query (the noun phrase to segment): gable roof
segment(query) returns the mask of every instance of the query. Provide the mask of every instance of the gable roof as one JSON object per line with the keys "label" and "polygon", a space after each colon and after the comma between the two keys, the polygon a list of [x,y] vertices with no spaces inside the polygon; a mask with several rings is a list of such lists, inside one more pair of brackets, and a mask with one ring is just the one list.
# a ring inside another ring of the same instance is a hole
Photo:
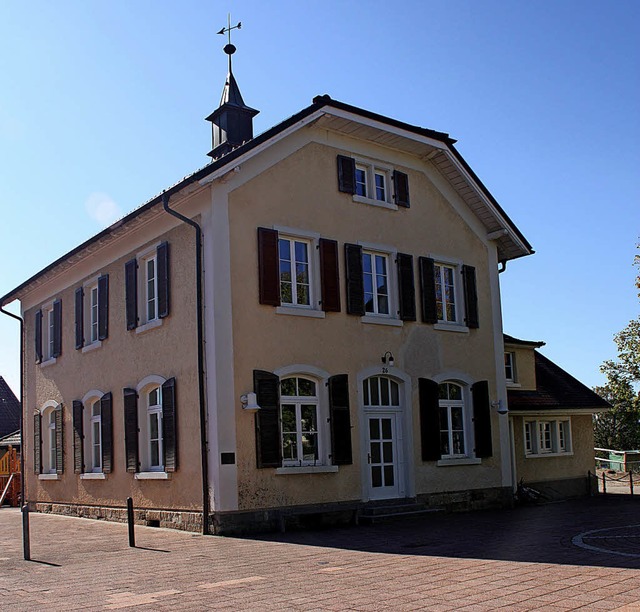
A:
{"label": "gable roof", "polygon": [[65,254],[0,298],[0,307],[16,299],[34,283],[66,262],[77,256],[96,243],[107,241],[119,230],[156,206],[161,205],[163,195],[171,196],[197,182],[208,183],[228,171],[231,167],[258,153],[276,140],[306,125],[317,122],[323,127],[415,154],[431,161],[484,224],[488,234],[497,242],[499,262],[505,261],[535,253],[529,243],[453,145],[457,141],[445,133],[409,124],[338,101],[325,94],[314,98],[311,105],[184,178],[69,252]]}
{"label": "gable roof", "polygon": [[503,341],[505,345],[511,345],[532,347],[536,348],[544,346],[546,343],[543,341],[531,341],[519,339],[516,338],[507,334],[503,334]]}
{"label": "gable roof", "polygon": [[19,429],[20,425],[20,402],[6,382],[0,375],[0,438],[12,433]]}
{"label": "gable roof", "polygon": [[507,395],[510,412],[523,411],[568,410],[585,410],[595,412],[612,408],[609,403],[549,359],[535,350],[535,359],[536,390],[532,391],[528,390],[508,389]]}
{"label": "gable roof", "polygon": [[11,446],[16,447],[20,447],[21,441],[20,431],[19,430],[0,438],[0,448],[5,448]]}

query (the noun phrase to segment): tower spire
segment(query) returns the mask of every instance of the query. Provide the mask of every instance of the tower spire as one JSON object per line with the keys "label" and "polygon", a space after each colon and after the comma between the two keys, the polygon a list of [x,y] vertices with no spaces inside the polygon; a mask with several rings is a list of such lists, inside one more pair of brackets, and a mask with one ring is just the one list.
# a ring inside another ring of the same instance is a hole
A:
{"label": "tower spire", "polygon": [[223,27],[217,34],[222,35],[227,34],[228,41],[223,50],[228,56],[228,72],[219,107],[205,119],[212,123],[212,135],[213,149],[207,154],[214,159],[221,157],[253,137],[252,119],[260,111],[250,108],[245,104],[232,71],[232,56],[236,51],[236,47],[231,42],[231,32],[235,29],[241,29],[243,23],[239,22],[235,26],[231,25],[230,13],[228,16],[228,22],[227,27]]}

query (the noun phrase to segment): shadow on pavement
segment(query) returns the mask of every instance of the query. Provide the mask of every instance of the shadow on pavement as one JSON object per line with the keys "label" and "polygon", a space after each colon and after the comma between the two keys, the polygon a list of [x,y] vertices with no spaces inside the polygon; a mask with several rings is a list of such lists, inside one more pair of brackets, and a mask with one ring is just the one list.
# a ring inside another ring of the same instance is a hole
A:
{"label": "shadow on pavement", "polygon": [[[303,545],[392,554],[574,565],[615,567],[640,569],[640,499],[622,495],[608,495],[537,506],[452,514],[436,514],[423,518],[375,525],[292,532],[257,536],[253,539],[284,542]],[[598,531],[583,540],[589,545],[584,548],[573,543],[574,538],[594,530]]]}

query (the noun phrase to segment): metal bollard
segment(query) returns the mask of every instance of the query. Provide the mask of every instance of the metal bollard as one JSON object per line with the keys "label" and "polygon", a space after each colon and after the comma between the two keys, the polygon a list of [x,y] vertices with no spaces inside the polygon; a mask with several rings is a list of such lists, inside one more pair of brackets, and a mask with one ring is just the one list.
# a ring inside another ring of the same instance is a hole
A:
{"label": "metal bollard", "polygon": [[28,504],[24,504],[21,508],[22,514],[22,522],[23,544],[23,552],[24,560],[31,561],[30,552],[30,538],[29,515],[29,509]]}
{"label": "metal bollard", "polygon": [[634,494],[633,477],[633,473],[631,470],[629,473],[630,492],[631,496],[635,495]]}
{"label": "metal bollard", "polygon": [[127,513],[128,523],[129,547],[135,547],[134,519],[133,501],[131,497],[127,497]]}
{"label": "metal bollard", "polygon": [[602,475],[603,483],[603,494],[606,494],[606,475],[604,471]]}

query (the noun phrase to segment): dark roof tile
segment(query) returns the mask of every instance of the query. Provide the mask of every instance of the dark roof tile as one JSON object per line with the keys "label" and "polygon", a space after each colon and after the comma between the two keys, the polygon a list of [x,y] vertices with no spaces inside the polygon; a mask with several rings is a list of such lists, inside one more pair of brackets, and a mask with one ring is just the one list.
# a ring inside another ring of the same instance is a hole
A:
{"label": "dark roof tile", "polygon": [[18,430],[20,425],[20,403],[13,392],[4,379],[0,375],[0,438],[5,436]]}

